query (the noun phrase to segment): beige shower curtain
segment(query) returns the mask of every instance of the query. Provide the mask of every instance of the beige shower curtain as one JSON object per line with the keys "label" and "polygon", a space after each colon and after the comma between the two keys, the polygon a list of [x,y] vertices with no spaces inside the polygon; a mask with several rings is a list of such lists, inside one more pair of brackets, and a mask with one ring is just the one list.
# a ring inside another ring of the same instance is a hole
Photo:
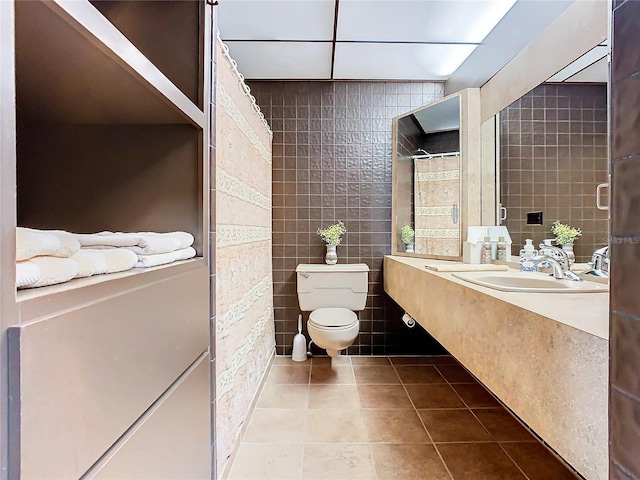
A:
{"label": "beige shower curtain", "polygon": [[415,252],[424,254],[448,256],[460,256],[460,229],[458,212],[460,199],[460,155],[437,157],[414,160],[414,191],[415,225]]}

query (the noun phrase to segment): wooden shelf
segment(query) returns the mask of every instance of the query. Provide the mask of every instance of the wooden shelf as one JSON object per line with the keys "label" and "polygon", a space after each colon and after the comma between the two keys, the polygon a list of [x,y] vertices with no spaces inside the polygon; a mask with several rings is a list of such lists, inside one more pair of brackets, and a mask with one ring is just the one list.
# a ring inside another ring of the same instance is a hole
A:
{"label": "wooden shelf", "polygon": [[206,117],[202,110],[178,88],[87,0],[55,0],[45,2],[37,1],[15,2],[16,30],[16,82],[17,114],[19,122],[89,124],[191,124],[205,129]]}

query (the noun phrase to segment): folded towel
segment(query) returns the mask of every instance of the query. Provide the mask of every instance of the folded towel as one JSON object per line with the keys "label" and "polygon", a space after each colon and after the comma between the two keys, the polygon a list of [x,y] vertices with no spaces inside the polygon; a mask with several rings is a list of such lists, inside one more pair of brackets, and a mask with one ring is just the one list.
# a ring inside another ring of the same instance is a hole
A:
{"label": "folded towel", "polygon": [[74,278],[80,269],[77,262],[69,258],[65,258],[45,256],[39,256],[24,262],[20,262],[15,265],[24,265],[24,268],[29,268],[31,272],[35,272],[32,265],[38,268],[41,274],[39,280],[24,286],[31,287],[39,287],[57,284],[66,282]]}
{"label": "folded towel", "polygon": [[16,227],[16,261],[23,261],[38,256],[70,257],[78,251],[80,245],[73,235],[68,232],[59,230],[39,230],[22,227]]}
{"label": "folded towel", "polygon": [[22,288],[29,287],[33,285],[39,281],[41,277],[41,271],[37,265],[29,261],[22,261],[20,262],[16,262],[16,288]]}
{"label": "folded towel", "polygon": [[77,277],[84,277],[99,274],[115,273],[132,269],[138,261],[137,255],[129,250],[117,248],[101,249],[89,249],[81,248],[79,252],[71,258],[79,262],[80,270]]}
{"label": "folded towel", "polygon": [[424,265],[429,270],[440,272],[457,272],[480,271],[508,271],[509,269],[508,265],[490,264],[474,264],[454,263],[449,264],[440,264]]}
{"label": "folded towel", "polygon": [[151,255],[138,255],[138,261],[135,266],[138,267],[150,267],[162,265],[181,260],[185,260],[193,257],[196,255],[196,251],[191,246],[183,249],[168,253]]}
{"label": "folded towel", "polygon": [[75,237],[79,242],[82,247],[125,247],[133,251],[137,254],[148,255],[167,253],[186,248],[192,245],[194,241],[194,237],[190,233],[184,232],[177,232],[161,233],[149,232],[127,233],[100,232],[95,234],[75,234]]}

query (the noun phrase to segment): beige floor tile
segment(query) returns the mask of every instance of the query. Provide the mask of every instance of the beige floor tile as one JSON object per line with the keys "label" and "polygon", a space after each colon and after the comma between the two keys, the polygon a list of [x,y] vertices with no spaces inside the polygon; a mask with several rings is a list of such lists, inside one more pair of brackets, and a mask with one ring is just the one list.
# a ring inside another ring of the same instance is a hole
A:
{"label": "beige floor tile", "polygon": [[506,441],[525,441],[536,442],[537,440],[529,430],[519,421],[504,408],[498,409],[478,409],[473,411],[480,421],[491,434],[495,440],[499,442]]}
{"label": "beige floor tile", "polygon": [[298,480],[301,476],[303,456],[303,444],[246,444],[242,443],[239,448],[227,480]]}
{"label": "beige floor tile", "polygon": [[266,384],[308,384],[309,382],[311,366],[279,366],[273,365],[266,380]]}
{"label": "beige floor tile", "polygon": [[297,409],[303,409],[307,408],[309,399],[309,385],[283,384],[265,384],[256,405],[257,408],[274,408]]}
{"label": "beige floor tile", "polygon": [[[455,480],[526,480],[526,478],[498,445],[494,443],[450,443],[435,445]],[[546,480],[556,480],[551,477]]]}
{"label": "beige floor tile", "polygon": [[454,384],[453,387],[458,394],[469,408],[482,408],[486,407],[493,408],[503,407],[496,398],[480,384]]}
{"label": "beige floor tile", "polygon": [[389,357],[361,356],[355,356],[351,358],[352,365],[368,366],[381,365],[386,365],[386,366],[390,365]]}
{"label": "beige floor tile", "polygon": [[291,356],[275,356],[273,366],[308,366],[312,363],[308,360],[305,362],[299,362],[293,361]]}
{"label": "beige floor tile", "polygon": [[371,449],[378,480],[451,480],[444,465],[431,444],[374,444]]}
{"label": "beige floor tile", "polygon": [[458,396],[448,384],[407,384],[405,387],[416,409],[445,408],[464,408],[464,405]]}
{"label": "beige floor tile", "polygon": [[424,427],[418,416],[414,410],[362,410],[365,425],[370,443],[429,443],[430,440]]}
{"label": "beige floor tile", "polygon": [[312,357],[312,366],[319,365],[347,366],[350,366],[352,361],[352,357],[345,355],[341,355],[337,357],[319,356]]}
{"label": "beige floor tile", "polygon": [[476,379],[463,367],[459,365],[438,365],[436,367],[442,376],[450,383],[478,383]]}
{"label": "beige floor tile", "polygon": [[355,384],[355,380],[353,370],[351,366],[318,365],[313,365],[311,369],[311,384]]}
{"label": "beige floor tile", "polygon": [[306,409],[255,409],[251,418],[242,442],[257,443],[303,443],[304,439],[304,428],[306,416]]}
{"label": "beige floor tile", "polygon": [[429,410],[420,410],[418,413],[431,437],[434,443],[443,442],[474,442],[487,441],[492,442],[493,440],[484,427],[468,409],[446,409],[442,410],[434,409]]}
{"label": "beige floor tile", "polygon": [[537,441],[533,443],[500,443],[512,459],[529,478],[531,480],[577,480],[580,478],[559,459],[545,447]]}
{"label": "beige floor tile", "polygon": [[308,407],[314,409],[321,409],[325,408],[338,409],[356,409],[360,408],[360,402],[356,385],[337,385],[319,384],[319,385],[310,385],[309,392]]}
{"label": "beige floor tile", "polygon": [[436,369],[436,367],[429,365],[424,365],[420,366],[395,366],[398,375],[403,383],[408,384],[421,384],[442,383],[446,383],[445,380]]}
{"label": "beige floor tile", "polygon": [[309,409],[307,413],[305,443],[367,443],[367,436],[360,410],[332,409]]}
{"label": "beige floor tile", "polygon": [[382,365],[380,366],[354,366],[353,369],[357,384],[396,384],[400,383],[399,377],[392,366],[386,366]]}
{"label": "beige floor tile", "polygon": [[374,480],[376,477],[368,445],[364,444],[309,444],[305,446],[303,460],[303,480]]}
{"label": "beige floor tile", "polygon": [[439,356],[396,356],[388,357],[393,365],[437,365],[439,364],[444,365],[457,365],[458,363],[453,356],[447,355],[443,355]]}
{"label": "beige floor tile", "polygon": [[402,385],[358,385],[358,391],[362,408],[369,409],[414,409],[405,390]]}

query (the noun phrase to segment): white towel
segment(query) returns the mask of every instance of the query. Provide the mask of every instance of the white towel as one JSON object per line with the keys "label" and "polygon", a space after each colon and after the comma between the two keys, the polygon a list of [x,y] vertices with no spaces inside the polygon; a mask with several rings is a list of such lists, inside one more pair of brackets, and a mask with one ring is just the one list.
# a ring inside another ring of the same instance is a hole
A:
{"label": "white towel", "polygon": [[137,255],[129,250],[117,248],[103,249],[89,249],[81,248],[79,252],[71,258],[79,262],[80,270],[77,277],[84,277],[99,274],[115,273],[132,269],[138,261]]}
{"label": "white towel", "polygon": [[[65,258],[45,256],[39,256],[31,259],[25,262],[20,262],[23,264],[28,263],[36,266],[40,271],[41,275],[37,281],[25,286],[32,287],[39,287],[52,285],[66,282],[74,278],[80,269],[77,262],[69,258]],[[32,268],[30,265],[28,268]]]}
{"label": "white towel", "polygon": [[27,261],[16,262],[16,288],[22,288],[29,287],[33,285],[39,281],[41,277],[41,272],[39,268],[36,264],[31,262],[27,260]]}
{"label": "white towel", "polygon": [[38,256],[70,257],[79,250],[80,245],[76,239],[69,232],[58,230],[39,230],[22,227],[16,227],[16,261],[23,261]]}
{"label": "white towel", "polygon": [[184,232],[177,232],[161,233],[149,232],[127,233],[100,232],[95,234],[75,234],[75,238],[79,241],[82,247],[125,247],[133,251],[137,254],[148,255],[167,253],[187,248],[193,244],[195,238],[190,233]]}
{"label": "white towel", "polygon": [[150,267],[162,265],[181,260],[185,260],[193,257],[196,255],[196,251],[191,246],[183,249],[172,252],[152,255],[138,255],[138,262],[136,263],[136,267]]}

